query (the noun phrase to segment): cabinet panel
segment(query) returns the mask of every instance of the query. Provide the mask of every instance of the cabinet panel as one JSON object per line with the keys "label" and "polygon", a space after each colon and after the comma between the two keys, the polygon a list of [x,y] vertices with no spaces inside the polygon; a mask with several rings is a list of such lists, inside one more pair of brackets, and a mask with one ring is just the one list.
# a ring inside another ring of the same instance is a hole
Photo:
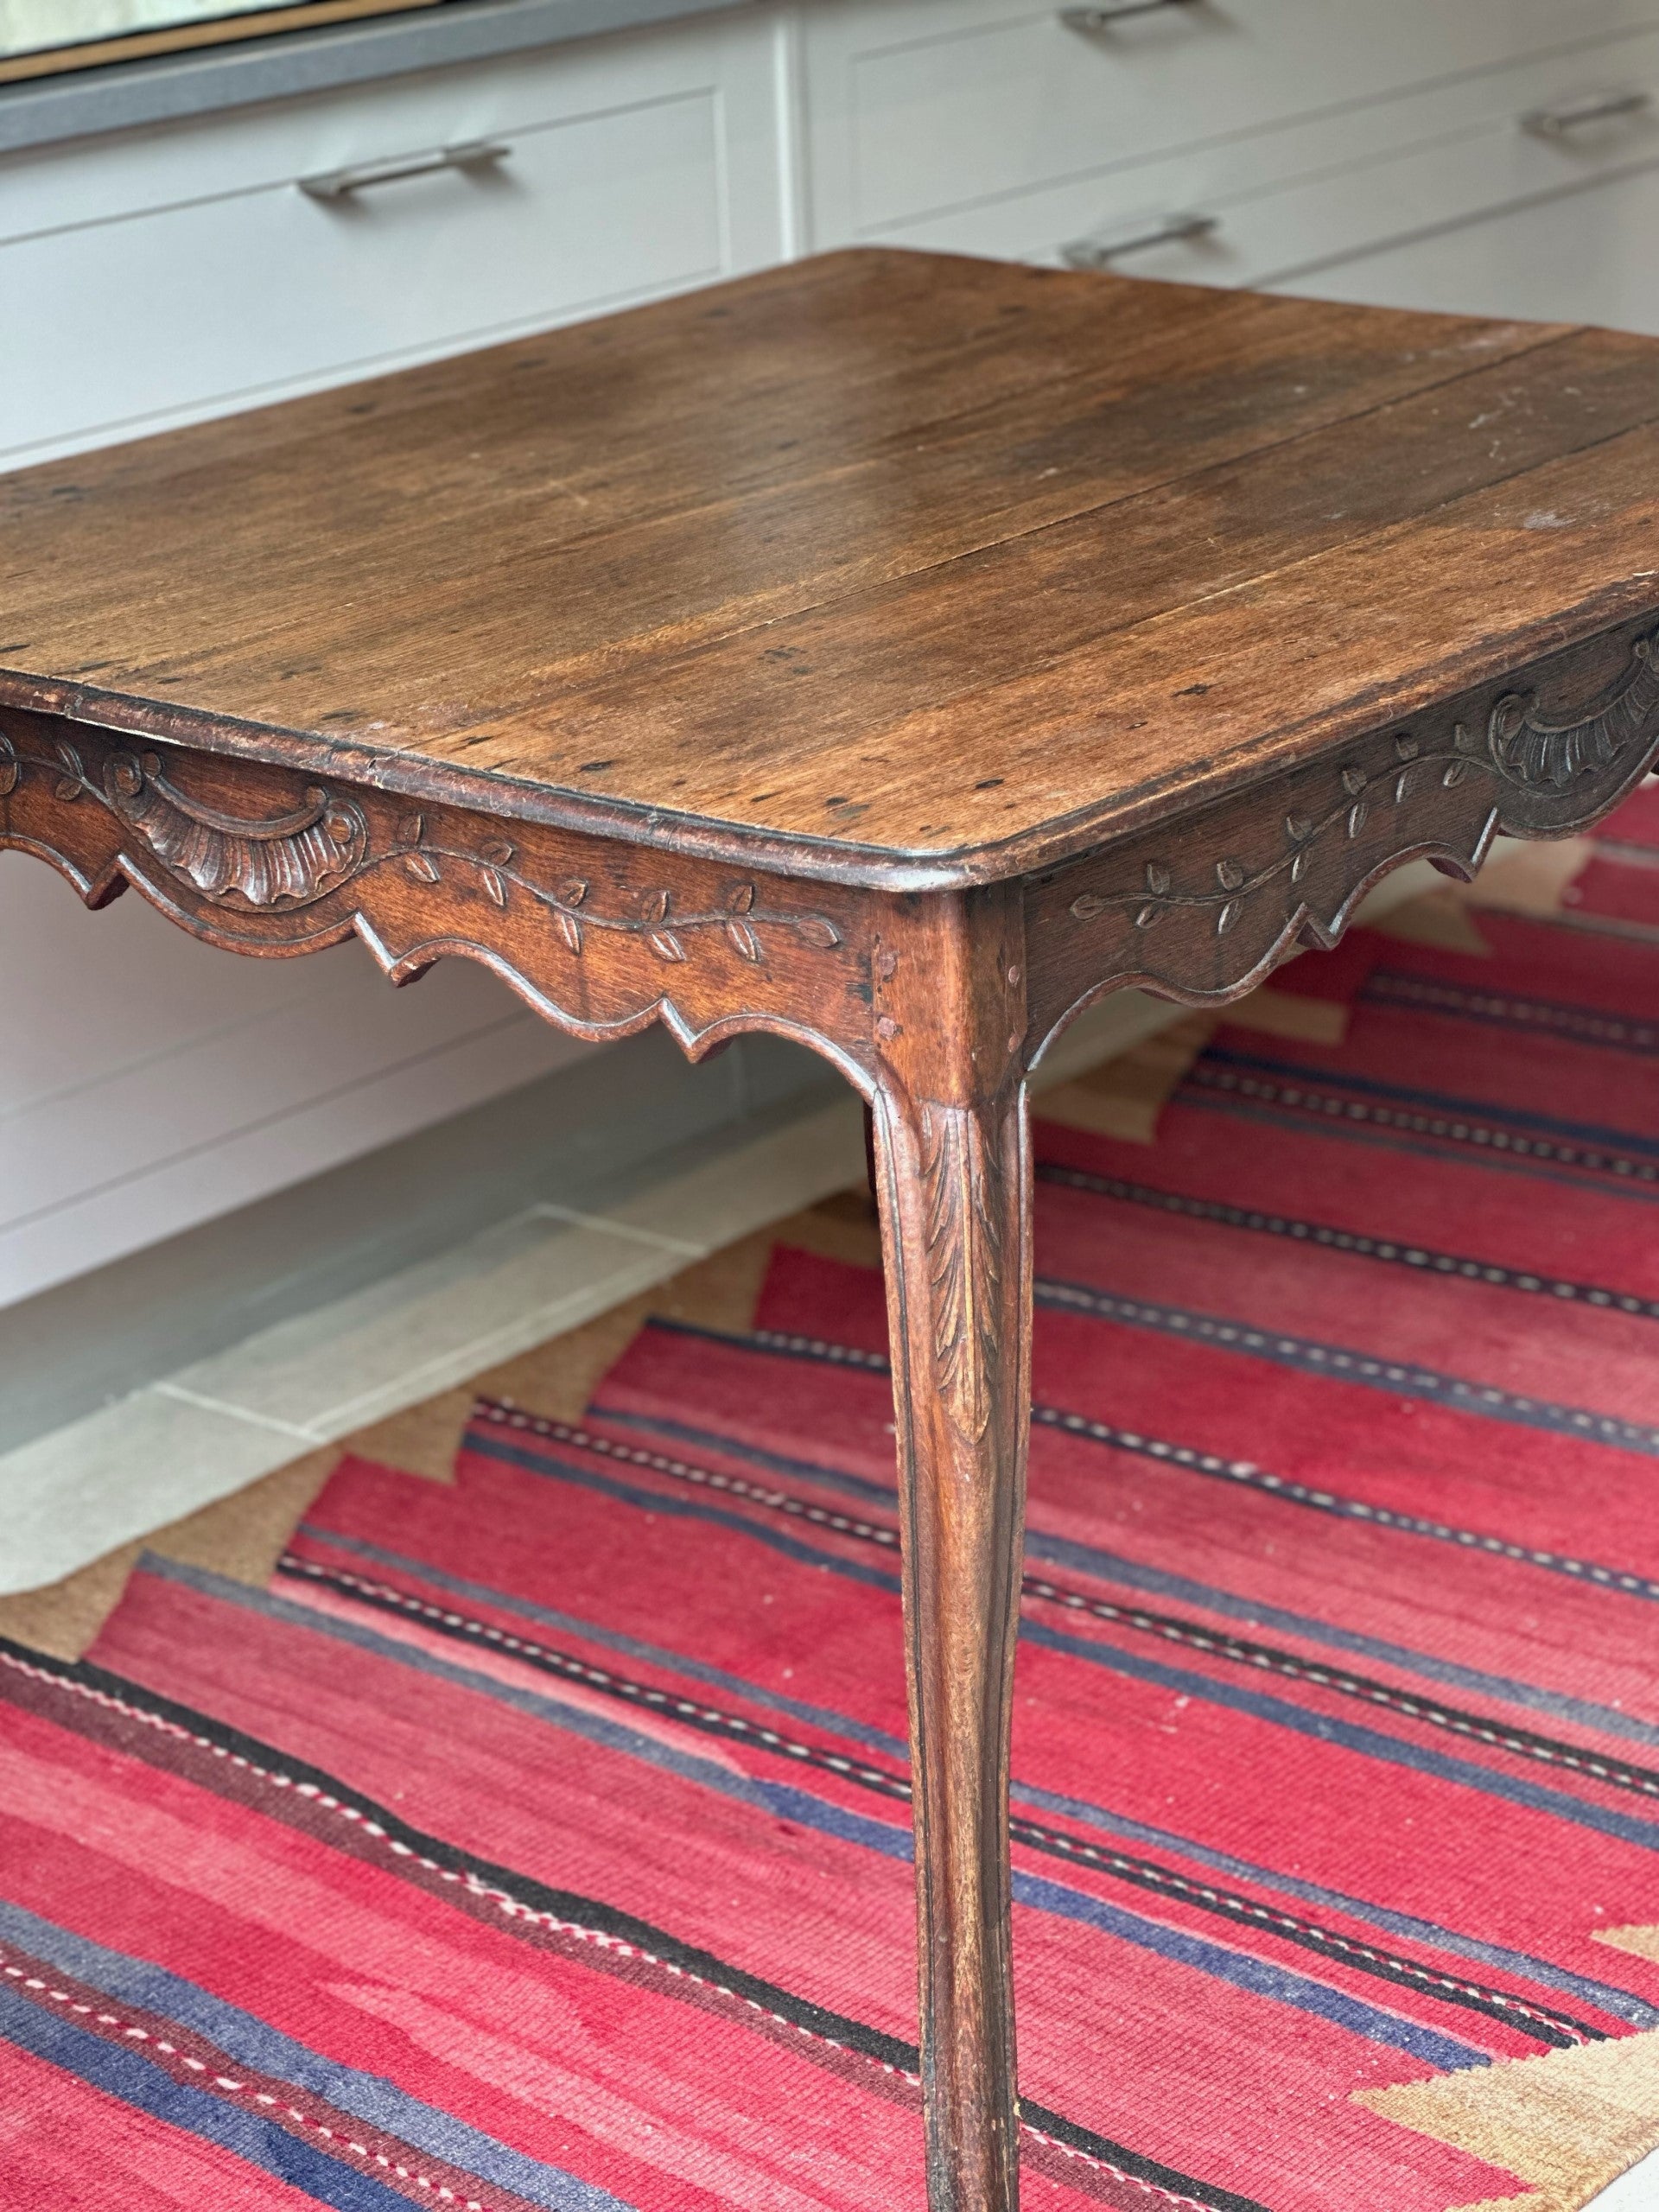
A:
{"label": "cabinet panel", "polygon": [[510,57],[390,77],[346,88],[212,112],[175,123],[124,130],[0,156],[0,240],[289,183],[303,175],[455,142],[493,137],[721,82],[742,102],[763,92],[771,60],[769,29],[756,16],[745,22],[720,21],[531,51]]}
{"label": "cabinet panel", "polygon": [[57,874],[29,857],[0,855],[0,939],[7,956],[8,1048],[0,1078],[8,1174],[0,1203],[0,1307],[432,1123],[573,1061],[586,1051],[531,1015],[490,973],[463,960],[442,963],[415,988],[395,993],[364,950],[354,944],[296,963],[237,960],[193,940],[132,894],[105,913],[87,913]]}
{"label": "cabinet panel", "polygon": [[336,203],[319,203],[289,186],[188,205],[0,248],[0,281],[13,296],[52,302],[49,345],[25,344],[12,362],[0,402],[0,439],[7,448],[70,436],[81,424],[137,421],[219,396],[254,392],[377,359],[441,348],[485,333],[528,328],[616,298],[713,278],[722,267],[716,108],[708,92],[521,134],[500,168],[444,171]]}
{"label": "cabinet panel", "polygon": [[1496,315],[1587,321],[1659,335],[1659,268],[1651,245],[1659,220],[1658,165],[1394,245],[1278,284],[1276,289],[1313,296]]}
{"label": "cabinet panel", "polygon": [[[809,10],[806,35],[817,244],[840,243],[1016,193],[1332,108],[1356,109],[1450,77],[1577,49],[1588,66],[1618,72],[1620,35],[1659,21],[1651,0],[1225,0],[1225,4],[1170,4],[1131,15],[1094,33],[1070,28],[1057,6],[1020,7],[1004,0],[863,0]],[[1605,54],[1582,55],[1595,41],[1607,41]]]}
{"label": "cabinet panel", "polygon": [[[0,284],[36,308],[10,335],[0,399],[0,459],[14,465],[517,334],[776,261],[783,249],[775,75],[769,28],[757,20],[607,47],[606,54],[448,73],[429,81],[292,105],[249,118],[246,171],[239,188],[178,197],[186,183],[226,181],[219,153],[232,121],[149,136],[130,149],[129,210],[81,221],[76,211],[109,206],[119,179],[120,148],[87,148],[79,188],[67,155],[48,166],[65,188],[53,224],[40,175],[25,178],[29,217],[0,247]],[[480,139],[508,149],[499,162],[437,170],[321,202],[297,185],[321,170],[390,164]]]}
{"label": "cabinet panel", "polygon": [[[1350,114],[1320,118],[1118,170],[1107,176],[1015,195],[902,228],[896,235],[908,245],[1053,262],[1068,244],[1151,238],[1167,217],[1196,212],[1212,219],[1214,228],[1119,252],[1110,264],[1127,273],[1225,285],[1274,285],[1298,278],[1352,256],[1516,204],[1551,198],[1659,162],[1659,30],[1618,41],[1619,68],[1600,80],[1625,96],[1643,94],[1651,103],[1551,137],[1523,130],[1520,119],[1535,109],[1572,103],[1586,87],[1584,57],[1522,65]],[[1557,310],[1536,304],[1528,313],[1552,315]]]}

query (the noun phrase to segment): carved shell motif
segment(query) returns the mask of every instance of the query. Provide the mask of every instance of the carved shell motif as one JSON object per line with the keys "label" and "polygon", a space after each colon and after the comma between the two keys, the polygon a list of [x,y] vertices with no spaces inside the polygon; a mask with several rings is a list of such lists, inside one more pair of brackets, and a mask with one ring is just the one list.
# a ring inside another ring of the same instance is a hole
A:
{"label": "carved shell motif", "polygon": [[158,756],[118,752],[105,764],[105,796],[110,806],[162,864],[214,903],[265,912],[310,905],[351,878],[364,866],[368,843],[367,823],[356,804],[314,786],[306,791],[302,806],[282,816],[254,820],[227,815],[181,791],[165,777]]}
{"label": "carved shell motif", "polygon": [[1538,790],[1566,790],[1575,779],[1605,770],[1645,735],[1647,724],[1659,704],[1659,673],[1653,639],[1643,639],[1633,648],[1636,665],[1618,693],[1600,710],[1571,722],[1556,723],[1540,719],[1535,698],[1511,693],[1496,702],[1489,722],[1489,747],[1494,764],[1506,779]]}

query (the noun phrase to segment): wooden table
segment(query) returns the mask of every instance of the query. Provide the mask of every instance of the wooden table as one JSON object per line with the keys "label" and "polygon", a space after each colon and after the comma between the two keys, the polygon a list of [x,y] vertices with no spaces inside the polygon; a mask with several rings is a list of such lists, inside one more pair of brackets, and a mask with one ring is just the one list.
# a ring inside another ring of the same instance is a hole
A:
{"label": "wooden table", "polygon": [[900,1445],[931,2202],[936,2212],[1005,2212],[1017,2195],[1006,1774],[1028,1413],[1031,1213],[1024,1081],[1047,1042],[1093,997],[1128,982],[1196,1005],[1237,996],[1300,944],[1329,945],[1381,873],[1417,855],[1467,877],[1496,832],[1554,837],[1592,822],[1643,773],[1659,736],[1659,343],[1596,332],[1410,315],[902,254],[846,254],[439,365],[0,480],[0,842],[51,860],[92,906],[132,885],[196,936],[245,954],[295,955],[358,933],[395,982],[451,954],[483,960],[562,1028],[601,1039],[662,1020],[694,1055],[749,1028],[794,1036],[834,1061],[874,1108]]}

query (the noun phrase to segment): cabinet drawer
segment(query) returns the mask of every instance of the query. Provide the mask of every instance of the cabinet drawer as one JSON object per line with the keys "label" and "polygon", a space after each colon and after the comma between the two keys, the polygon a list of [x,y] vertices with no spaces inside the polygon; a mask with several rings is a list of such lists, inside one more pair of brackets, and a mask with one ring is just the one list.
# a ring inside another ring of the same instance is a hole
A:
{"label": "cabinet drawer", "polygon": [[732,60],[734,47],[761,45],[757,28],[731,20],[567,46],[387,79],[0,156],[0,241],[118,218],[290,182],[299,177],[446,144],[493,138],[713,84]]}
{"label": "cabinet drawer", "polygon": [[[1573,48],[1592,67],[1617,71],[1622,35],[1659,21],[1654,0],[1233,0],[1226,6],[1173,1],[1086,34],[1066,25],[1057,5],[1033,8],[997,0],[864,0],[858,5],[826,7],[808,16],[809,79],[820,245],[836,244],[967,206],[1338,106],[1357,108],[1443,79]],[[1582,55],[1595,42],[1606,41],[1605,55]]]}
{"label": "cabinet drawer", "polygon": [[1659,165],[1526,206],[1516,207],[1283,283],[1276,288],[1311,296],[1419,308],[1598,323],[1659,335],[1659,268],[1650,244],[1659,226]]}
{"label": "cabinet drawer", "polygon": [[136,424],[202,403],[280,388],[382,359],[453,349],[469,340],[536,327],[618,299],[696,283],[718,274],[722,264],[717,99],[709,91],[519,133],[499,168],[441,171],[334,203],[320,203],[289,184],[0,247],[0,283],[12,297],[34,301],[42,342],[11,346],[0,399],[0,451],[60,441],[86,424]]}
{"label": "cabinet drawer", "polygon": [[1056,261],[1065,245],[1096,236],[1111,241],[1154,235],[1165,218],[1185,213],[1209,216],[1216,227],[1205,232],[1122,252],[1110,264],[1125,273],[1228,285],[1277,285],[1416,234],[1528,200],[1554,196],[1659,162],[1659,30],[1618,41],[1618,71],[1603,73],[1601,82],[1650,104],[1551,137],[1523,130],[1521,118],[1541,108],[1568,106],[1590,82],[1582,60],[1527,64],[1351,113],[1318,118],[1245,140],[1203,149],[901,228],[905,244],[1041,261]]}
{"label": "cabinet drawer", "polygon": [[[10,329],[0,391],[0,465],[15,465],[450,352],[775,262],[783,253],[775,60],[766,25],[747,12],[664,32],[442,73],[61,151],[36,171],[30,156],[1,165],[0,282],[32,310]],[[403,177],[327,202],[308,196],[297,181],[339,169],[404,168],[443,148],[481,141],[507,149],[499,162]]]}

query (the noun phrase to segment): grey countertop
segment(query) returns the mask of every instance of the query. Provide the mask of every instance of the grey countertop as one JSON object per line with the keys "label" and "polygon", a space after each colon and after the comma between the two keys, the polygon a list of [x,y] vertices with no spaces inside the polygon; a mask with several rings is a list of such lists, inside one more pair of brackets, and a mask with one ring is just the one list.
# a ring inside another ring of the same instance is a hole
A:
{"label": "grey countertop", "polygon": [[740,5],[753,5],[754,0],[458,0],[456,4],[414,14],[234,44],[208,52],[96,69],[0,89],[0,154],[94,134],[175,120],[224,108],[360,83],[389,75],[494,56]]}

